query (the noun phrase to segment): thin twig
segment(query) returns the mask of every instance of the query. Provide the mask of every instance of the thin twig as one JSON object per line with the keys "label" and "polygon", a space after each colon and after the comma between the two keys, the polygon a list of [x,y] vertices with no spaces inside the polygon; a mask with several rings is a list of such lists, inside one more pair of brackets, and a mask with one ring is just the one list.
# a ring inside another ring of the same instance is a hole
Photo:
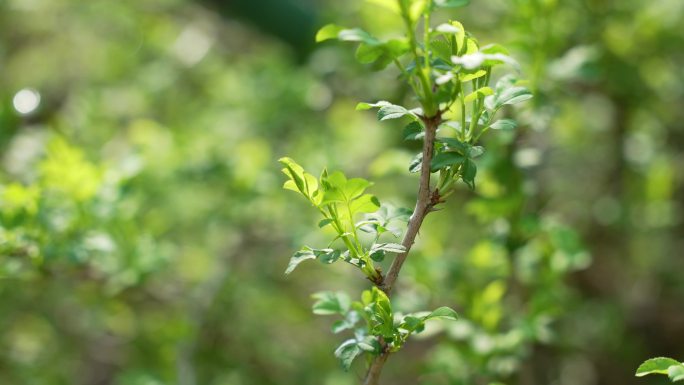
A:
{"label": "thin twig", "polygon": [[[408,256],[424,219],[436,204],[440,202],[439,191],[431,191],[430,186],[430,178],[431,174],[430,170],[433,154],[436,131],[441,121],[441,116],[439,115],[431,118],[424,118],[425,128],[425,134],[423,146],[420,181],[416,205],[413,213],[408,223],[407,230],[402,241],[405,251],[397,255],[392,264],[380,288],[389,296],[396,281],[403,264]],[[382,353],[374,359],[370,366],[364,381],[364,385],[377,385],[384,365],[390,353],[384,346]]]}

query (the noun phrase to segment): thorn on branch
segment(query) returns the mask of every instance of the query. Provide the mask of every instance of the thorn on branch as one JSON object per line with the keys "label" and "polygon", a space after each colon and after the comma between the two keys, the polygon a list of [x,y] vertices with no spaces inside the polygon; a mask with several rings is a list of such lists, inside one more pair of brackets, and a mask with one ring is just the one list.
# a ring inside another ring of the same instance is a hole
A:
{"label": "thorn on branch", "polygon": [[376,286],[384,291],[383,286],[384,288],[384,277],[382,273],[381,269],[376,267],[375,269],[376,275],[372,277],[367,277],[367,279],[373,283]]}
{"label": "thorn on branch", "polygon": [[441,196],[438,188],[435,188],[431,194],[429,203],[428,204],[428,210],[431,211],[437,211],[433,208],[437,205],[445,202],[445,201]]}

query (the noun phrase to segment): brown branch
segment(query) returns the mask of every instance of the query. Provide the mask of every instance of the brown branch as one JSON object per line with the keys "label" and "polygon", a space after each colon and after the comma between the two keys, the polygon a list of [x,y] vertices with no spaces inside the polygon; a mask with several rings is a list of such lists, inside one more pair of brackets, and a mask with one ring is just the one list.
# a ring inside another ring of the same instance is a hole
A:
{"label": "brown branch", "polygon": [[[430,189],[431,163],[433,155],[436,131],[441,121],[441,116],[439,115],[429,118],[423,118],[425,125],[425,135],[423,144],[421,168],[420,183],[416,205],[412,215],[408,223],[407,230],[402,241],[405,251],[397,255],[392,264],[380,287],[389,297],[403,264],[407,258],[424,219],[436,204],[440,202],[439,191]],[[366,385],[378,385],[379,378],[385,363],[390,353],[383,343],[383,352],[372,361],[363,384]]]}

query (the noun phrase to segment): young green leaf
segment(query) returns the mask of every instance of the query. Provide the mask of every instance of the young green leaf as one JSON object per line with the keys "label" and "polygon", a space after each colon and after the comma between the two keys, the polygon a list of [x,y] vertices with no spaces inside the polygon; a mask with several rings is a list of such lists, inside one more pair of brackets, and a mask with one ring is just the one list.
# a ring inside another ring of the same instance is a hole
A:
{"label": "young green leaf", "polygon": [[444,306],[438,308],[430,313],[423,319],[426,320],[434,319],[438,318],[450,320],[458,320],[458,314],[452,309],[448,307]]}
{"label": "young green leaf", "polygon": [[334,353],[336,357],[340,360],[342,367],[345,371],[348,371],[353,361],[356,357],[362,353],[362,349],[358,345],[356,339],[350,339],[345,341],[336,349]]}
{"label": "young green leaf", "polygon": [[473,101],[480,97],[485,97],[491,95],[493,95],[494,91],[489,87],[483,87],[469,94],[464,98],[464,102],[468,103]]}
{"label": "young green leaf", "polygon": [[381,101],[376,103],[358,103],[355,110],[367,110],[373,108],[379,108],[378,113],[378,120],[382,121],[387,120],[400,118],[404,116],[408,116],[415,120],[419,119],[416,114],[402,106],[392,104],[386,101]]}
{"label": "young green leaf", "polygon": [[339,34],[345,28],[332,24],[328,24],[321,28],[317,33],[315,39],[316,42],[320,42],[331,39],[337,39]]}
{"label": "young green leaf", "polygon": [[684,380],[684,365],[680,364],[678,365],[674,365],[669,367],[668,370],[668,376],[672,382],[676,382]]}
{"label": "young green leaf", "polygon": [[285,272],[286,275],[292,273],[300,263],[307,260],[316,258],[315,254],[313,253],[311,249],[304,249],[294,253],[294,254],[290,259],[288,266]]}
{"label": "young green leaf", "polygon": [[375,211],[380,208],[380,203],[378,199],[374,195],[368,194],[364,194],[350,203],[349,207],[353,214],[360,213],[370,213]]}
{"label": "young green leaf", "polygon": [[332,326],[332,332],[336,334],[341,332],[345,330],[353,329],[360,319],[359,313],[354,310],[350,310],[346,315],[344,319],[335,322]]}
{"label": "young green leaf", "polygon": [[378,111],[378,120],[382,121],[400,118],[407,115],[416,118],[414,114],[413,114],[408,110],[404,107],[396,105],[392,105],[388,106],[381,107]]}
{"label": "young green leaf", "polygon": [[641,377],[650,374],[668,374],[668,370],[670,366],[677,365],[681,365],[678,361],[670,358],[664,357],[658,357],[649,359],[641,364],[638,368],[635,375],[638,377]]}

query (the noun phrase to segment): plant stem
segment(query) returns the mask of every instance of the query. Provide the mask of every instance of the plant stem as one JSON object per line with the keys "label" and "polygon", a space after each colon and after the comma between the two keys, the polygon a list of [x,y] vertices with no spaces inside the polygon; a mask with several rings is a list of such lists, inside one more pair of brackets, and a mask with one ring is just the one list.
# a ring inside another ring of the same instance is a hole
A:
{"label": "plant stem", "polygon": [[[439,199],[437,190],[431,192],[430,185],[430,178],[431,174],[430,167],[433,155],[436,131],[441,121],[441,116],[438,115],[430,118],[424,118],[425,126],[425,136],[423,146],[423,155],[421,167],[420,183],[416,205],[413,213],[409,221],[406,233],[402,241],[405,251],[397,255],[392,264],[380,288],[389,296],[396,281],[403,264],[408,256],[420,228],[424,219]],[[385,347],[384,351],[374,359],[370,366],[363,384],[366,385],[377,385],[384,365],[387,360],[390,353]]]}

